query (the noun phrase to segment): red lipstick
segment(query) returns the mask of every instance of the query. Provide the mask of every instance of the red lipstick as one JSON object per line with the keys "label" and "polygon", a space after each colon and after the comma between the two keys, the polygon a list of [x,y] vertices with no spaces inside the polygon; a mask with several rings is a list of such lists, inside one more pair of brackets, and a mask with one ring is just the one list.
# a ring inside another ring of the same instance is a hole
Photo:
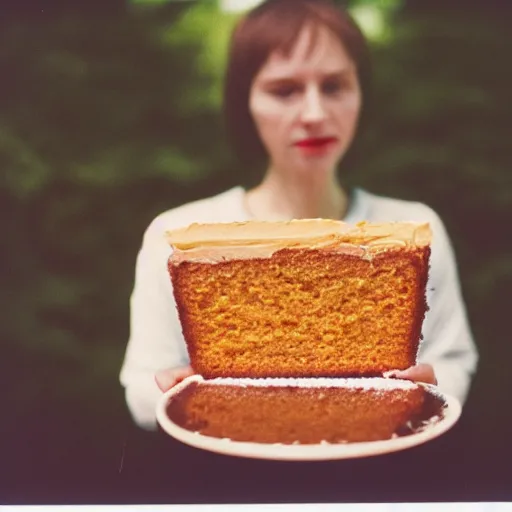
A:
{"label": "red lipstick", "polygon": [[333,137],[316,137],[312,138],[309,138],[298,141],[295,145],[305,157],[321,157],[327,154],[337,141],[337,138]]}
{"label": "red lipstick", "polygon": [[338,140],[334,137],[317,137],[313,138],[304,139],[296,143],[295,145],[301,148],[321,148],[326,146]]}

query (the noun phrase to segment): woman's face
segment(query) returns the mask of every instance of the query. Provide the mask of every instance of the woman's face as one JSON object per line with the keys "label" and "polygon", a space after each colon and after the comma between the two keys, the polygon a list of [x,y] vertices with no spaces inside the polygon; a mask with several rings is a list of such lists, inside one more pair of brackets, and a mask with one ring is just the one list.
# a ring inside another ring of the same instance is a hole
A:
{"label": "woman's face", "polygon": [[281,51],[272,53],[255,78],[250,91],[249,107],[259,134],[269,154],[272,171],[295,177],[304,173],[318,175],[332,174],[352,141],[356,128],[361,105],[361,92],[355,65],[340,42],[326,29],[321,29],[315,42],[311,46],[311,30],[303,28],[289,56],[285,56]]}

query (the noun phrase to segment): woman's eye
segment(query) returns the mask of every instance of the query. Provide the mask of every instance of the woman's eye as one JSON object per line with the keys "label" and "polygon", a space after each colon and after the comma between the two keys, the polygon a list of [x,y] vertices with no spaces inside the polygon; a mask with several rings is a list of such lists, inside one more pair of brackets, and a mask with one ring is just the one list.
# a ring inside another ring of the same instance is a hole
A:
{"label": "woman's eye", "polygon": [[298,86],[290,84],[291,85],[283,85],[275,87],[271,89],[271,94],[279,98],[284,99],[290,98],[290,97],[299,92],[300,88]]}
{"label": "woman's eye", "polygon": [[344,88],[344,87],[343,83],[337,80],[326,81],[322,86],[322,92],[325,94],[330,95],[334,95],[340,93]]}

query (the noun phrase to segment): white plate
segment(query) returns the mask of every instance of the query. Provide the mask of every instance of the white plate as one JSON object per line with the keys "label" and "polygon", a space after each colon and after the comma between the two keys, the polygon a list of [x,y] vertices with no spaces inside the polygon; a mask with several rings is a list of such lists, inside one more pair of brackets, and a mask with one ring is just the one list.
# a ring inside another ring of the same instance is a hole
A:
{"label": "white plate", "polygon": [[[164,431],[171,436],[180,441],[191,446],[209,451],[227,455],[261,459],[306,461],[321,460],[331,460],[357,458],[380,455],[410,448],[427,442],[445,433],[457,422],[461,413],[461,406],[457,399],[443,394],[446,405],[443,411],[444,415],[441,420],[420,432],[390,440],[341,444],[320,444],[298,445],[270,444],[247,442],[241,442],[211,437],[192,432],[177,425],[167,415],[167,407],[171,398],[178,393],[192,382],[201,381],[202,377],[195,375],[187,378],[167,392],[163,394],[157,406],[156,414],[157,420]],[[428,388],[437,388],[424,384]]]}

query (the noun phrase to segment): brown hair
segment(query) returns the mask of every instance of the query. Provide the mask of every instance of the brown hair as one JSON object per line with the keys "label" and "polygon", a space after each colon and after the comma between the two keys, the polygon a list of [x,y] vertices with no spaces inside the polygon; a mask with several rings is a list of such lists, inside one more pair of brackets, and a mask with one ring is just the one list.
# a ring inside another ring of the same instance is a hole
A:
{"label": "brown hair", "polygon": [[272,52],[280,49],[286,54],[291,51],[303,27],[311,26],[315,38],[319,28],[325,27],[338,37],[356,66],[363,97],[363,106],[359,123],[360,127],[367,110],[369,97],[370,65],[367,46],[365,38],[348,13],[329,0],[267,0],[239,22],[232,36],[224,89],[224,111],[227,134],[238,156],[244,160],[259,160],[268,156],[258,134],[249,110],[249,95],[253,80]]}

